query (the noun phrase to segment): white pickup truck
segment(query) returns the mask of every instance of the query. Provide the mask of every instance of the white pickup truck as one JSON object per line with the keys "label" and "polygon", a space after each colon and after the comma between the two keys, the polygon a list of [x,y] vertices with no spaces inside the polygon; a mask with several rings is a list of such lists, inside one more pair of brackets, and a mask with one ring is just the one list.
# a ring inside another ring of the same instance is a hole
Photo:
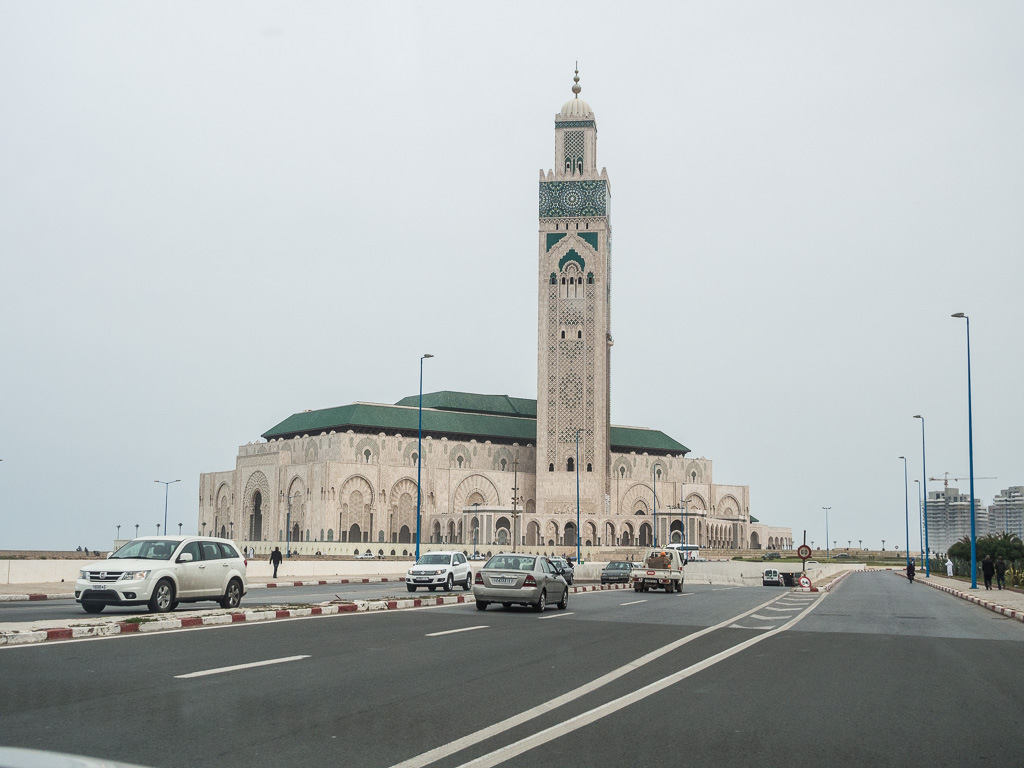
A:
{"label": "white pickup truck", "polygon": [[678,549],[655,548],[647,551],[643,559],[644,567],[636,567],[631,571],[630,580],[636,592],[645,592],[651,589],[663,588],[667,592],[675,591],[681,593],[684,581],[683,568],[685,564]]}

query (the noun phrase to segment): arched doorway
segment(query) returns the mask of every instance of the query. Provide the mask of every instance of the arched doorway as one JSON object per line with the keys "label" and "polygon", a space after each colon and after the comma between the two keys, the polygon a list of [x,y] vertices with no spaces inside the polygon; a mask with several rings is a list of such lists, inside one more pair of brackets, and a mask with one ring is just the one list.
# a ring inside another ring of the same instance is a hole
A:
{"label": "arched doorway", "polygon": [[638,542],[641,547],[648,547],[652,546],[652,530],[650,524],[645,522],[640,527],[639,531]]}
{"label": "arched doorway", "polygon": [[358,542],[362,541],[362,536],[359,524],[353,524],[350,528],[348,532],[348,542]]}
{"label": "arched doorway", "polygon": [[249,539],[253,541],[258,541],[262,540],[263,521],[262,504],[262,495],[259,490],[255,490],[253,498],[253,512],[250,517],[250,522]]}
{"label": "arched doorway", "polygon": [[570,546],[575,547],[577,544],[577,530],[575,524],[570,522],[565,525],[563,542],[565,546]]}
{"label": "arched doorway", "polygon": [[408,526],[403,525],[400,530],[398,534],[398,543],[411,543],[411,534],[410,530]]}

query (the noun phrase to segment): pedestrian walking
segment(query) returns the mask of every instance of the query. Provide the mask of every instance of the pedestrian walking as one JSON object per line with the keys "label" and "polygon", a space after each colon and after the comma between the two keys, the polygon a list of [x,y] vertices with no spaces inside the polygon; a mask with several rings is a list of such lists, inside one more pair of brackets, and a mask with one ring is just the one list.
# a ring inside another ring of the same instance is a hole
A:
{"label": "pedestrian walking", "polygon": [[271,554],[269,562],[273,565],[273,578],[277,578],[278,568],[282,562],[283,558],[279,547],[275,547],[274,551]]}
{"label": "pedestrian walking", "polygon": [[947,555],[946,566],[947,577],[953,577],[953,564],[950,558]]}
{"label": "pedestrian walking", "polygon": [[1005,573],[1007,569],[1007,566],[1001,556],[996,559],[994,565],[995,573],[999,590],[1003,589],[1005,585]]}
{"label": "pedestrian walking", "polygon": [[991,555],[986,555],[981,565],[986,590],[992,590],[992,579],[995,573],[995,566],[991,558]]}
{"label": "pedestrian walking", "polygon": [[910,560],[906,568],[908,581],[911,585],[913,583],[915,575],[915,564],[914,560]]}

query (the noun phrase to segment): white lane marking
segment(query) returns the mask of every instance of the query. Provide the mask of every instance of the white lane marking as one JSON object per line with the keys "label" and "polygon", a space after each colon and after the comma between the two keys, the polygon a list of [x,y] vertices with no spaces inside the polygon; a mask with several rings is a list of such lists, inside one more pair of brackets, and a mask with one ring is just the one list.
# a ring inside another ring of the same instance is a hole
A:
{"label": "white lane marking", "polygon": [[752,614],[751,617],[756,619],[770,621],[774,621],[783,618],[788,618],[786,617],[765,616],[758,614]]}
{"label": "white lane marking", "polygon": [[710,591],[728,591],[736,588],[734,587],[730,587],[726,588],[717,588]]}
{"label": "white lane marking", "polygon": [[537,617],[541,620],[545,619],[562,618],[562,617],[574,615],[574,612],[559,612],[559,613],[551,615]]}
{"label": "white lane marking", "polygon": [[532,749],[585,726],[663,690],[668,687],[735,655],[760,642],[793,626],[815,608],[816,604],[807,607],[802,613],[782,626],[752,638],[641,688],[530,736],[463,764],[458,768],[490,768]]}
{"label": "white lane marking", "polygon": [[643,600],[639,600],[623,603],[619,605],[621,606],[626,606],[644,603],[648,601],[645,599]]}
{"label": "white lane marking", "polygon": [[697,639],[740,620],[780,599],[781,595],[745,612],[665,645],[609,672],[569,692],[492,725],[396,764],[391,768],[420,768],[426,766],[550,712],[555,711],[567,704],[588,694]]}
{"label": "white lane marking", "polygon": [[178,679],[187,679],[253,668],[305,659],[311,657],[308,655],[294,656],[236,665],[194,672],[175,676]]}
{"label": "white lane marking", "polygon": [[425,637],[434,637],[481,629],[488,628],[488,625],[481,625],[479,626],[475,626],[432,633],[428,633]]}
{"label": "white lane marking", "polygon": [[766,610],[774,611],[779,612],[795,612],[800,610],[800,608],[785,608],[767,607]]}
{"label": "white lane marking", "polygon": [[737,624],[731,624],[730,628],[744,629],[749,630],[767,630],[776,629],[775,625],[763,626],[748,626]]}

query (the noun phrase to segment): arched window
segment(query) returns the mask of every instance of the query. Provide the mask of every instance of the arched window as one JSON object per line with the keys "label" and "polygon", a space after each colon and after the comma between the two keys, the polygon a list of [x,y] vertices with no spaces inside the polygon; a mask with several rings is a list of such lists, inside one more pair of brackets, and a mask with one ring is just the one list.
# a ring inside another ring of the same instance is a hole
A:
{"label": "arched window", "polygon": [[549,465],[549,472],[554,472],[554,465],[555,464],[551,463]]}
{"label": "arched window", "polygon": [[592,464],[590,463],[588,463],[586,469],[587,472],[592,472]]}
{"label": "arched window", "polygon": [[577,339],[582,339],[582,332],[583,331],[579,330],[577,332]]}
{"label": "arched window", "polygon": [[620,466],[619,470],[620,478],[624,478],[626,471],[626,470],[624,466]]}
{"label": "arched window", "polygon": [[365,462],[365,463],[369,464],[372,454],[370,450],[371,449],[365,449],[363,454]]}
{"label": "arched window", "polygon": [[413,452],[411,456],[412,464],[413,466],[417,466],[419,458],[418,453]]}
{"label": "arched window", "polygon": [[566,334],[564,330],[562,330],[561,333],[561,339],[565,339],[566,338]]}
{"label": "arched window", "polygon": [[463,465],[464,461],[464,457],[460,455],[457,458],[457,463],[459,468],[461,469]]}
{"label": "arched window", "polygon": [[574,460],[571,456],[567,461],[567,472],[571,472],[575,471],[575,465]]}
{"label": "arched window", "polygon": [[502,458],[500,464],[502,472],[507,470],[507,460],[503,458]]}

